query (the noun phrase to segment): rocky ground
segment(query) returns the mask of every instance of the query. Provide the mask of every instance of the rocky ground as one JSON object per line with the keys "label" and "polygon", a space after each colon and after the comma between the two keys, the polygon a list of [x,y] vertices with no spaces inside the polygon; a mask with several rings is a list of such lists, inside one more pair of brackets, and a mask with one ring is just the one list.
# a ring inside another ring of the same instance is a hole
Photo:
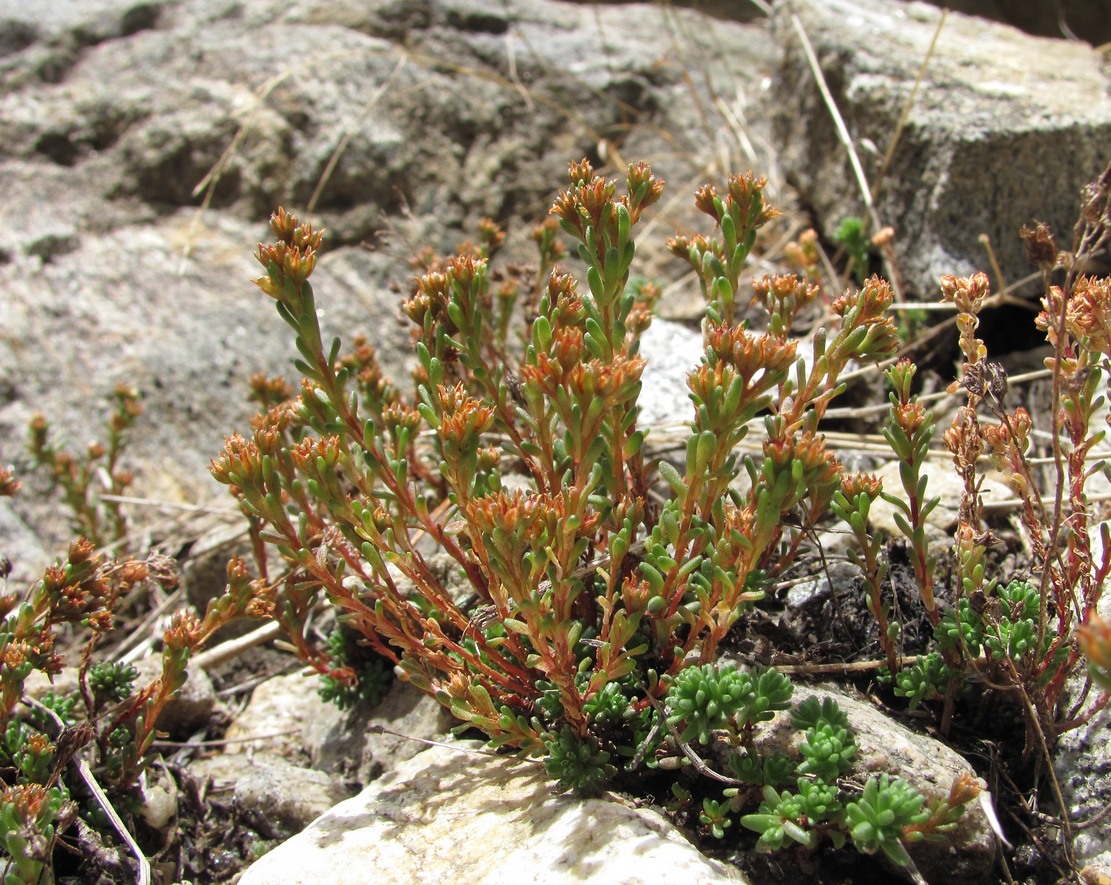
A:
{"label": "rocky ground", "polygon": [[[992,267],[980,235],[987,234],[1000,277],[1013,283],[1029,272],[1015,232],[1034,218],[1070,231],[1080,188],[1111,160],[1111,81],[1105,56],[1083,41],[1031,36],[988,19],[951,13],[930,56],[940,14],[934,6],[893,0],[795,0],[768,18],[742,5],[590,4],[537,0],[397,0],[109,0],[31,5],[0,0],[0,456],[26,479],[22,496],[0,500],[0,551],[14,563],[7,587],[23,587],[66,543],[69,527],[30,469],[23,445],[30,416],[41,410],[74,446],[100,436],[107,398],[119,382],[139,388],[145,409],[127,454],[137,473],[131,514],[142,544],[160,545],[183,563],[185,599],[198,605],[223,587],[223,562],[243,541],[232,507],[206,472],[226,433],[248,425],[247,378],[257,372],[291,375],[292,342],[256,289],[253,250],[278,204],[311,216],[331,232],[317,278],[327,332],[370,334],[388,371],[403,378],[410,353],[396,310],[409,256],[424,244],[446,252],[488,215],[510,227],[509,255],[523,254],[530,224],[543,217],[569,160],[587,156],[608,173],[645,158],[669,186],[639,245],[640,272],[665,284],[661,317],[647,344],[651,420],[661,427],[685,420],[684,367],[697,358],[699,295],[662,247],[674,230],[696,228],[690,197],[697,184],[750,168],[770,177],[769,196],[786,212],[763,242],[753,273],[778,267],[785,243],[811,224],[828,238],[847,215],[871,213],[895,230],[889,270],[905,302],[934,300],[938,275]],[[704,857],[659,813],[627,801],[578,804],[555,796],[533,769],[441,747],[430,749],[412,739],[441,740],[449,726],[433,705],[396,686],[379,709],[341,712],[321,702],[292,657],[269,644],[192,671],[196,702],[166,724],[165,764],[151,768],[147,817],[136,825],[158,881],[226,881],[340,801],[372,786],[254,866],[243,882],[366,881],[365,869],[391,869],[398,882],[435,863],[437,826],[472,845],[436,881],[480,869],[490,845],[508,846],[481,881],[497,881],[505,869],[553,870],[551,882],[589,876],[632,883],[649,862],[653,880],[696,881],[849,881],[894,875],[854,856],[750,858],[708,848]],[[751,623],[735,653],[800,666],[876,657],[867,615],[836,595],[835,581],[807,576]],[[930,721],[897,715],[866,675],[827,687],[854,705],[868,752],[939,784],[963,769],[991,779],[990,751],[1013,725],[955,739],[956,752],[928,737]],[[1058,764],[1076,818],[1093,817],[1111,801],[1105,715],[1064,740]],[[977,811],[953,850],[915,859],[929,882],[992,881],[1000,876],[994,837]],[[1059,872],[1048,821],[1024,833],[1004,811],[1017,797],[993,782],[1015,850],[1004,852],[1016,880],[1053,881]],[[986,314],[982,335],[1015,372],[1037,361],[1027,305]],[[951,379],[954,339],[936,336],[914,354],[940,389]],[[869,207],[827,107],[839,107],[873,197]],[[1111,845],[1095,826],[1077,841],[1082,863],[1111,865]],[[141,660],[157,634],[155,617],[121,640],[117,653]],[[808,49],[824,74],[832,98],[821,96]],[[645,853],[638,861],[617,853],[616,844]],[[411,838],[414,821],[433,828]]]}

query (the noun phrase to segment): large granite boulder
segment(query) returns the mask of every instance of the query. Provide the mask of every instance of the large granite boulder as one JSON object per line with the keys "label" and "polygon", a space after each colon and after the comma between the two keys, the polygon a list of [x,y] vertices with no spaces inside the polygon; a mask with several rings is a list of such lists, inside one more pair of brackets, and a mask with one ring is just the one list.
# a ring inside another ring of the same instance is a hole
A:
{"label": "large granite boulder", "polygon": [[[858,154],[875,201],[879,223],[894,226],[896,262],[908,295],[934,301],[940,276],[992,268],[979,236],[986,233],[1008,284],[1031,272],[1018,231],[1035,220],[1049,223],[1067,249],[1078,210],[1080,189],[1102,172],[1111,156],[1111,83],[1100,53],[1086,44],[1030,36],[1011,28],[957,13],[949,13],[912,104],[912,91],[938,26],[941,10],[922,3],[893,3],[882,0],[790,0],[776,6],[775,32],[783,53],[774,86],[775,133],[782,170],[814,212],[822,229],[831,235],[847,215],[865,216],[864,200],[807,57],[800,31],[806,35]],[[885,177],[878,176],[908,103],[910,108]]]}

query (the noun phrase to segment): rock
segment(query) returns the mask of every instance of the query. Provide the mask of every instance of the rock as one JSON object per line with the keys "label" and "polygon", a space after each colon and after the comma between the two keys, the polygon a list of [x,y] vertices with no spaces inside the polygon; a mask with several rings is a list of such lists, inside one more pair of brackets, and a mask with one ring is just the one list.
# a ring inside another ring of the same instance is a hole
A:
{"label": "rock", "polygon": [[12,569],[7,576],[9,587],[27,587],[42,578],[42,569],[52,561],[51,554],[38,535],[20,514],[16,512],[11,499],[3,498],[0,502],[0,551],[0,558]]}
{"label": "rock", "polygon": [[[844,559],[836,559],[829,562],[827,568],[812,578],[793,584],[787,591],[786,602],[789,609],[796,610],[806,606],[821,602],[829,597],[833,589],[843,592],[851,586],[853,582],[860,574],[860,569]],[[830,547],[823,545],[827,556],[831,553]],[[832,533],[826,533],[827,539]]]}
{"label": "rock", "polygon": [[[926,535],[930,542],[944,544],[952,541],[952,532],[957,523],[959,505],[963,491],[963,483],[952,468],[951,462],[939,459],[938,463],[930,462],[924,472],[927,477],[926,499],[940,498],[940,502],[926,518]],[[880,498],[870,507],[869,520],[873,529],[882,531],[894,538],[904,537],[895,520],[896,506]],[[900,477],[899,462],[889,461],[873,473],[882,480],[884,491],[905,501],[906,495]],[[991,472],[980,489],[985,504],[997,504],[1010,499],[1011,495],[1004,478],[997,472]]]}
{"label": "rock", "polygon": [[[428,740],[441,740],[457,723],[440,704],[408,683],[399,681],[393,685],[384,699],[378,705],[358,704],[338,717],[325,717],[305,729],[306,745],[314,767],[327,771],[337,771],[359,783],[366,783],[380,776],[382,772],[426,749]],[[368,731],[370,723],[389,729],[380,733]]]}
{"label": "rock", "polygon": [[[529,871],[530,881],[563,882],[576,877],[586,865],[601,879],[630,882],[646,880],[627,877],[626,870],[654,869],[667,881],[670,860],[656,854],[680,852],[689,871],[681,881],[732,881],[731,874],[702,857],[653,811],[632,810],[614,802],[557,797],[543,770],[511,758],[461,752],[437,746],[419,753],[369,786],[361,795],[333,809],[302,833],[253,866],[244,877],[243,883],[306,882],[314,875],[343,883],[365,882],[365,870],[391,870],[384,882],[445,880],[453,869],[482,869],[477,854],[499,844],[498,873],[479,881],[502,881],[493,876]],[[974,773],[966,760],[939,742],[907,730],[838,686],[796,686],[796,701],[813,694],[834,697],[850,719],[859,747],[859,772],[888,772],[907,779],[929,797],[944,797],[957,776]],[[994,864],[995,844],[982,810],[975,805],[965,813],[956,832],[943,843],[914,846],[913,857],[928,881],[983,882]],[[756,736],[762,748],[792,751],[799,737],[783,713]],[[604,860],[593,855],[598,849],[576,844],[576,833],[606,832],[610,847]],[[650,838],[648,853],[634,863],[615,852],[612,846],[636,842]],[[447,859],[435,853],[438,844],[456,845]],[[551,878],[532,879],[533,870],[551,871]],[[460,742],[460,749],[478,748],[477,742]],[[556,856],[537,853],[545,843]]]}
{"label": "rock", "polygon": [[[297,672],[266,680],[255,688],[246,707],[238,714],[226,732],[226,752],[231,755],[265,753],[343,777],[346,782],[364,784],[380,776],[383,771],[427,748],[425,741],[442,739],[457,722],[434,700],[405,682],[395,682],[383,700],[375,706],[361,701],[345,711],[320,698],[318,677]],[[372,723],[390,730],[378,734],[367,729]]]}
{"label": "rock", "polygon": [[[1090,721],[1077,729],[1065,732],[1060,737],[1055,751],[1054,768],[1070,811],[1070,819],[1075,823],[1087,821],[1105,811],[1111,801],[1111,749],[1108,745],[1107,736],[1111,727],[1111,710],[1105,708]],[[1075,831],[1074,848],[1078,862],[1089,863],[1111,868],[1111,836],[1105,826],[1090,826]]]}
{"label": "rock", "polygon": [[687,377],[700,363],[705,351],[701,332],[694,331],[678,323],[656,318],[642,337],[640,354],[648,360],[642,376],[642,391],[639,403],[638,427],[655,427],[663,425],[688,425],[694,418],[694,411],[686,381]]}
{"label": "rock", "polygon": [[327,732],[342,716],[337,708],[319,697],[317,677],[297,672],[269,679],[255,687],[248,704],[228,728],[225,737],[228,741],[226,752],[231,755],[247,753],[265,752],[294,761],[308,760],[309,734]]}
{"label": "rock", "polygon": [[773,91],[776,140],[783,170],[815,211],[822,229],[830,236],[847,215],[864,215],[860,192],[792,23],[795,14],[808,36],[877,197],[880,222],[895,227],[895,250],[909,295],[934,301],[940,276],[990,268],[979,235],[987,234],[1008,283],[1031,272],[1017,231],[1036,220],[1047,222],[1067,244],[1078,213],[1080,189],[1103,171],[1111,128],[1111,104],[1107,100],[1108,81],[1098,52],[1084,44],[1027,36],[1007,27],[955,13],[949,15],[882,185],[877,175],[937,27],[940,11],[920,3],[891,3],[880,0],[794,0],[776,5],[775,35],[784,53]]}
{"label": "rock", "polygon": [[79,693],[80,689],[78,668],[75,663],[63,667],[61,672],[49,677],[41,671],[33,671],[24,682],[24,694],[39,701],[48,694],[58,697]]}
{"label": "rock", "polygon": [[613,799],[576,799],[555,794],[541,764],[477,753],[478,742],[461,742],[454,748],[434,747],[415,756],[353,798],[333,808],[302,833],[265,855],[243,874],[241,885],[294,885],[324,881],[345,885],[454,881],[464,870],[468,881],[491,884],[509,881],[527,881],[547,885],[586,880],[626,885],[654,882],[712,883],[744,881],[737,872],[703,856],[654,810],[633,808]]}
{"label": "rock", "polygon": [[57,229],[41,231],[34,239],[30,239],[26,245],[26,251],[28,255],[34,256],[48,262],[59,256],[67,254],[76,250],[78,246],[78,240],[75,228],[63,222]]}
{"label": "rock", "polygon": [[178,813],[178,805],[176,794],[170,790],[161,782],[145,785],[142,796],[143,802],[140,810],[140,814],[147,825],[156,830],[161,830],[169,824]]}
{"label": "rock", "polygon": [[325,773],[300,767],[271,753],[259,753],[249,757],[233,754],[199,760],[190,767],[190,771],[199,778],[212,778],[214,790],[222,791],[231,790],[236,802],[244,812],[248,823],[268,838],[286,838],[299,832],[314,819],[351,795],[348,790]]}
{"label": "rock", "polygon": [[[1072,821],[1083,822],[1095,818],[1111,806],[1111,743],[1107,740],[1111,729],[1111,706],[1106,706],[1081,727],[1061,733],[1055,748],[1053,765]],[[1111,832],[1107,826],[1089,826],[1076,831],[1074,847],[1078,861],[1111,870]],[[1085,690],[1083,670],[1079,678],[1074,677],[1066,687],[1066,708],[1071,708]],[[1104,593],[1097,606],[1098,616],[1111,620],[1111,596]],[[1098,561],[1102,544],[1093,544],[1093,558]]]}

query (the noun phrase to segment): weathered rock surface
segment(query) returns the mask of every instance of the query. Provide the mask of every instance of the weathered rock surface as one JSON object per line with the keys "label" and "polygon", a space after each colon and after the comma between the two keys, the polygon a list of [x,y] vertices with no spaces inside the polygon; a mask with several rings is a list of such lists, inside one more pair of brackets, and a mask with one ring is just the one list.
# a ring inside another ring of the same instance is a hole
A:
{"label": "weathered rock surface", "polygon": [[269,679],[256,686],[247,705],[228,728],[225,737],[228,741],[226,751],[228,755],[266,752],[298,762],[304,762],[312,756],[311,747],[343,718],[335,706],[321,699],[318,693],[319,679],[312,675],[307,676],[299,671]]}
{"label": "weathered rock surface", "polygon": [[793,0],[776,6],[775,33],[784,53],[774,86],[776,139],[783,171],[815,211],[824,230],[830,235],[848,214],[864,216],[864,204],[830,114],[821,97],[792,19],[796,14],[812,45],[876,196],[879,219],[895,228],[895,251],[910,294],[934,300],[939,276],[991,268],[979,234],[987,234],[1008,283],[1031,272],[1017,231],[1036,220],[1047,222],[1069,244],[1078,209],[1080,189],[1100,174],[1108,161],[1106,147],[1111,136],[1111,80],[1098,52],[1084,44],[1028,36],[1010,28],[956,13],[949,15],[897,145],[888,174],[881,182],[878,173],[937,27],[941,11],[921,3],[889,3],[882,0]]}
{"label": "weathered rock surface", "polygon": [[[1111,707],[1106,707],[1080,728],[1065,732],[1059,738],[1054,765],[1072,821],[1083,826],[1077,830],[1074,846],[1078,861],[1104,869],[1106,875],[1111,876],[1111,828],[1103,824],[1091,825],[1111,804]],[[1098,614],[1105,619],[1111,618],[1111,596],[1105,591],[1097,607]],[[1069,704],[1079,697],[1083,689],[1082,679],[1075,679],[1067,692]],[[1100,557],[1102,548],[1097,530],[1093,530],[1093,557]]]}
{"label": "weathered rock surface", "polygon": [[328,881],[340,885],[435,883],[454,881],[463,870],[469,881],[488,884],[523,881],[555,885],[572,881],[593,881],[625,885],[646,885],[651,882],[718,883],[744,881],[737,872],[704,857],[655,811],[633,808],[613,799],[579,799],[556,795],[542,765],[472,752],[482,745],[464,741],[455,748],[433,747],[402,764],[354,798],[335,807],[305,830],[252,865],[240,880],[243,885],[295,885]]}
{"label": "weathered rock surface", "polygon": [[[1111,804],[1111,743],[1107,737],[1111,732],[1111,710],[1106,708],[1083,727],[1063,734],[1060,738],[1055,760],[1055,769],[1074,824],[1082,824],[1097,818]],[[1111,873],[1111,834],[1105,825],[1088,825],[1077,831],[1074,846],[1078,861],[1098,865]]]}
{"label": "weathered rock surface", "polygon": [[190,767],[190,773],[201,779],[210,779],[213,790],[231,793],[249,825],[268,838],[287,838],[297,833],[326,811],[352,795],[343,782],[323,772],[295,764],[273,753],[263,752],[248,756],[225,754],[196,761]]}

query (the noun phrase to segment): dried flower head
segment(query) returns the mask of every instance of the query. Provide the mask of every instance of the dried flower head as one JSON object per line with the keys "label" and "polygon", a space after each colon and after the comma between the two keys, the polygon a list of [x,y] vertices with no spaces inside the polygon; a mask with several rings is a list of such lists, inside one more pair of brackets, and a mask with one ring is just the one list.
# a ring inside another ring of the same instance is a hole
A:
{"label": "dried flower head", "polygon": [[1106,230],[1111,227],[1111,165],[1110,163],[1101,175],[1099,179],[1087,185],[1082,191],[1081,216],[1082,221],[1094,228]]}
{"label": "dried flower head", "polygon": [[989,360],[982,360],[978,362],[966,364],[961,382],[970,395],[971,401],[975,402],[984,399],[989,399],[996,407],[1001,406],[1008,389],[1008,380],[1006,371],[1000,362]]}
{"label": "dried flower head", "polygon": [[1057,265],[1059,256],[1059,249],[1052,232],[1048,225],[1039,221],[1034,227],[1023,226],[1019,234],[1024,244],[1027,257],[1031,265],[1045,271],[1054,269]]}

